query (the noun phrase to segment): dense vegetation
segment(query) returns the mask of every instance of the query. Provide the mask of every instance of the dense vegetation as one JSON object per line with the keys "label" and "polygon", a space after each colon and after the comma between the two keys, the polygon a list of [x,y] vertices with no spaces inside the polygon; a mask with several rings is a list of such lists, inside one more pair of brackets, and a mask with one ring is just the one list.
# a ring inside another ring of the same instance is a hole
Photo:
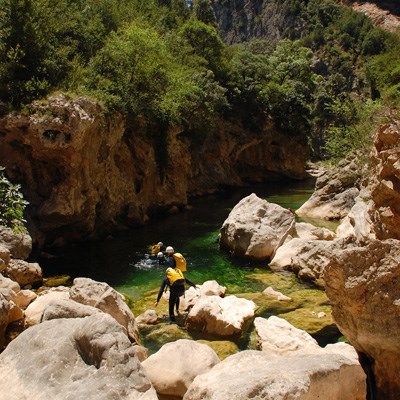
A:
{"label": "dense vegetation", "polygon": [[128,122],[144,121],[151,135],[161,137],[169,126],[178,124],[184,127],[190,138],[209,130],[216,118],[232,119],[248,128],[260,131],[267,120],[271,120],[288,135],[307,135],[315,157],[340,158],[349,151],[366,144],[371,117],[382,104],[397,105],[400,81],[400,38],[373,27],[369,19],[331,0],[285,0],[279,1],[294,24],[284,32],[285,39],[277,42],[259,40],[232,46],[225,45],[217,33],[217,22],[210,0],[194,0],[190,8],[184,0],[5,0],[1,0],[0,15],[0,99],[3,109],[17,108],[58,90],[95,97],[104,103],[107,111],[124,111]]}

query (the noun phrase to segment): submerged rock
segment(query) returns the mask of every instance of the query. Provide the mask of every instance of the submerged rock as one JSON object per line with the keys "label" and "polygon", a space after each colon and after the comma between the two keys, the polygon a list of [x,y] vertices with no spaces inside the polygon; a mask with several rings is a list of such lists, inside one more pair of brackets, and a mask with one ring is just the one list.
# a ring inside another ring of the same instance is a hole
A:
{"label": "submerged rock", "polygon": [[254,193],[249,196],[241,200],[233,209],[223,224],[220,233],[219,242],[221,247],[230,250],[235,256],[246,256],[258,260],[264,260],[270,258],[279,246],[283,243],[287,236],[294,234],[295,218],[292,212],[280,206],[259,198]]}
{"label": "submerged rock", "polygon": [[334,318],[341,331],[361,355],[360,360],[363,367],[370,377],[371,386],[370,390],[375,399],[382,400],[394,400],[400,398],[400,384],[398,373],[400,366],[400,343],[398,339],[400,335],[400,321],[399,317],[400,303],[400,288],[398,284],[400,277],[400,241],[394,239],[383,241],[376,240],[371,242],[366,246],[338,251],[325,270],[326,292],[332,303]]}
{"label": "submerged rock", "polygon": [[181,339],[174,342],[165,344],[158,352],[152,355],[146,360],[142,364],[146,374],[150,379],[158,394],[183,397],[195,377],[208,371],[215,365],[219,363],[220,361],[217,355],[209,346],[191,340]]}
{"label": "submerged rock", "polygon": [[203,296],[198,300],[189,313],[186,320],[186,325],[189,330],[200,332],[204,335],[214,336],[223,338],[242,334],[247,323],[253,319],[255,311],[257,307],[253,301],[248,300],[234,296],[230,296],[223,298],[216,296]]}
{"label": "submerged rock", "polygon": [[287,399],[300,400],[315,399],[320,398],[322,393],[324,400],[365,400],[366,396],[365,385],[365,376],[358,363],[339,354],[313,355],[302,354],[284,357],[271,355],[264,352],[247,350],[231,356],[218,364],[208,372],[197,376],[182,400],[199,400],[203,399],[214,400],[246,400],[253,398],[268,400],[283,400]]}
{"label": "submerged rock", "polygon": [[263,292],[263,294],[267,296],[276,298],[279,301],[292,301],[292,299],[290,297],[286,296],[279,292],[274,290],[272,287],[267,287]]}
{"label": "submerged rock", "polygon": [[140,363],[134,354],[133,348],[122,327],[110,315],[100,313],[91,317],[75,319],[63,319],[47,321],[26,330],[10,343],[6,349],[0,356],[0,375],[8,378],[0,380],[0,393],[7,393],[7,398],[26,400],[68,399],[107,400],[114,398],[120,398],[132,400],[157,400],[157,395],[149,380],[145,375]]}

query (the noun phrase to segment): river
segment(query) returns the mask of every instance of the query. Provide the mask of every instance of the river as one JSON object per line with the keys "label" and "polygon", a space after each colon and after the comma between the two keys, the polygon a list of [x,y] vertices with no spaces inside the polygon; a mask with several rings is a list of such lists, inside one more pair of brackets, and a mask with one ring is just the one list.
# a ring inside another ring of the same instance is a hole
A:
{"label": "river", "polygon": [[[161,241],[166,245],[172,245],[176,251],[183,253],[188,263],[188,270],[185,275],[191,280],[199,284],[207,280],[214,279],[226,287],[228,294],[247,293],[252,294],[261,292],[272,281],[277,289],[284,288],[286,293],[296,298],[296,306],[288,305],[286,309],[281,306],[262,307],[259,316],[286,313],[292,323],[297,322],[300,328],[305,329],[309,326],[303,323],[306,318],[299,312],[290,319],[290,314],[301,310],[309,300],[308,295],[315,304],[316,312],[323,310],[328,312],[326,302],[320,298],[319,291],[306,283],[300,282],[292,275],[280,276],[278,281],[275,274],[268,270],[265,263],[256,263],[231,257],[228,253],[220,250],[217,241],[219,229],[233,207],[244,197],[254,192],[258,196],[287,208],[297,209],[309,198],[314,188],[314,180],[301,181],[273,182],[234,189],[192,200],[190,209],[177,214],[157,217],[144,226],[120,232],[105,240],[81,243],[66,247],[50,250],[54,258],[40,261],[46,276],[66,274],[72,277],[82,276],[106,282],[130,298],[135,314],[149,307],[150,300],[143,304],[143,299],[151,293],[151,300],[155,301],[155,292],[164,276],[164,268],[153,264],[144,256],[149,245]],[[335,341],[340,334],[333,326],[326,330],[318,331],[318,326],[312,333],[322,344]]]}

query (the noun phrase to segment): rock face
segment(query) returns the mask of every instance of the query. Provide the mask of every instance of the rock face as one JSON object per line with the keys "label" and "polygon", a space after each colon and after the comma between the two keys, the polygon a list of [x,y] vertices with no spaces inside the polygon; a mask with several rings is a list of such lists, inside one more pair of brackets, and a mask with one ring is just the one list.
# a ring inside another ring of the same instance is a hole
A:
{"label": "rock face", "polygon": [[359,193],[360,179],[362,175],[362,171],[360,165],[354,160],[350,158],[340,162],[337,169],[327,171],[317,178],[315,190],[310,199],[299,208],[296,212],[300,217],[315,219],[336,220],[342,219],[347,215],[354,204],[355,200]]}
{"label": "rock face", "polygon": [[251,195],[241,200],[232,210],[221,228],[219,240],[220,246],[229,250],[234,254],[238,256],[246,256],[258,260],[264,260],[270,258],[288,235],[292,235],[294,232],[295,221],[294,216],[290,211],[280,206],[259,198],[254,194]]}
{"label": "rock face", "polygon": [[109,314],[125,328],[128,336],[132,341],[139,344],[140,343],[138,331],[135,322],[135,318],[132,312],[126,304],[122,295],[116,291],[107,284],[103,282],[98,282],[88,278],[75,278],[70,291],[70,298],[76,302],[92,306],[99,309],[104,312]]}
{"label": "rock face", "polygon": [[307,156],[307,146],[305,140],[298,137],[289,137],[267,124],[261,134],[248,131],[241,127],[225,121],[215,121],[215,129],[199,144],[193,147],[185,134],[180,129],[170,130],[160,144],[159,135],[149,135],[143,126],[132,127],[132,132],[127,131],[121,115],[105,120],[100,105],[82,97],[73,100],[65,95],[58,95],[45,102],[31,104],[31,116],[11,114],[0,119],[0,158],[10,181],[21,184],[25,196],[31,205],[28,207],[30,230],[39,244],[58,242],[61,236],[63,240],[78,239],[93,234],[109,231],[133,223],[143,223],[151,212],[187,205],[189,195],[199,195],[216,191],[222,185],[240,185],[249,180],[265,180],[269,178],[283,176],[299,178],[304,177],[304,166]]}
{"label": "rock face", "polygon": [[205,335],[220,337],[228,337],[242,334],[247,322],[251,321],[254,317],[254,313],[257,307],[253,301],[248,300],[234,296],[230,296],[223,298],[216,296],[201,296],[198,300],[189,313],[186,320],[186,326],[191,330],[201,332]]}
{"label": "rock face", "polygon": [[214,351],[209,346],[190,340],[182,339],[174,342],[165,344],[158,352],[152,355],[146,360],[142,364],[146,374],[149,378],[156,390],[158,394],[183,397],[195,377],[209,371],[212,367],[220,362],[219,358]]}
{"label": "rock face", "polygon": [[[354,10],[362,13],[366,15],[371,19],[375,26],[378,26],[382,28],[391,32],[395,32],[400,26],[400,8],[398,3],[394,1],[385,1],[384,4],[379,4],[382,2],[378,1],[362,2],[347,1],[351,5]],[[376,4],[373,3],[380,3]]]}
{"label": "rock face", "polygon": [[363,367],[369,376],[371,398],[379,400],[388,400],[400,398],[400,382],[398,378],[398,373],[400,366],[400,344],[398,340],[400,329],[399,311],[400,307],[400,288],[398,283],[400,272],[400,241],[396,240],[380,241],[376,240],[363,247],[348,249],[338,252],[325,270],[326,292],[332,303],[334,317],[341,331],[361,355],[360,359]]}
{"label": "rock face", "polygon": [[365,400],[365,376],[357,362],[337,354],[320,355],[316,357],[312,355],[295,355],[287,357],[272,356],[264,352],[256,351],[244,351],[227,358],[216,366],[210,371],[196,377],[183,399],[188,400],[198,400],[202,399],[213,400],[247,400],[253,398],[268,400],[304,400],[321,398],[322,392],[324,400]]}
{"label": "rock face", "polygon": [[7,398],[44,400],[49,399],[81,399],[106,400],[119,398],[135,400],[157,400],[156,392],[145,375],[139,361],[134,355],[133,348],[122,327],[109,315],[101,313],[90,317],[81,319],[63,319],[47,321],[28,329],[10,343],[0,356],[0,375],[8,378],[0,380],[0,393],[7,393]]}

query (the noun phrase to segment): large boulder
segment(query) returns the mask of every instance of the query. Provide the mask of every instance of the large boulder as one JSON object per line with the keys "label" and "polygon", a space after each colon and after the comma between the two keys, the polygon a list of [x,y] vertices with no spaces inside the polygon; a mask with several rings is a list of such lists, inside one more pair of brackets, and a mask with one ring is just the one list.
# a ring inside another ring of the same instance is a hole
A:
{"label": "large boulder", "polygon": [[74,301],[70,299],[55,299],[44,309],[41,320],[42,322],[48,320],[64,318],[82,318],[103,312],[94,307],[82,304]]}
{"label": "large boulder", "polygon": [[98,282],[88,278],[75,278],[70,291],[70,298],[80,303],[92,306],[97,308],[104,312],[109,314],[115,318],[126,330],[128,337],[135,343],[140,344],[139,335],[135,322],[135,318],[132,312],[127,305],[123,296],[106,283],[102,282]]}
{"label": "large boulder", "polygon": [[341,161],[336,169],[326,171],[321,175],[317,179],[314,192],[308,201],[303,204],[295,213],[304,218],[328,220],[338,220],[343,218],[347,215],[354,204],[355,200],[359,193],[359,187],[361,182],[362,170],[362,163],[358,162],[353,155],[351,158]]}
{"label": "large boulder", "polygon": [[48,306],[52,304],[53,302],[61,300],[68,300],[70,297],[69,293],[69,289],[65,287],[56,287],[49,290],[40,294],[35,301],[28,306],[25,311],[25,324],[28,326],[39,324],[42,320],[43,314]]}
{"label": "large boulder", "polygon": [[216,296],[201,296],[198,300],[189,313],[186,320],[186,325],[189,330],[201,332],[205,335],[220,337],[228,337],[241,334],[249,322],[254,318],[254,314],[257,307],[253,301],[248,300],[234,296],[230,296],[223,298]]}
{"label": "large boulder", "polygon": [[252,351],[248,350],[228,357],[208,372],[196,377],[182,400],[199,400],[203,399],[212,400],[246,400],[250,399],[271,400],[303,400],[318,399],[322,396],[324,400],[365,400],[366,396],[365,385],[365,376],[358,363],[338,354],[312,355],[302,354],[290,356],[274,356],[262,351]]}
{"label": "large boulder", "polygon": [[165,344],[158,352],[152,355],[142,363],[146,374],[149,378],[156,390],[158,394],[183,397],[195,377],[209,371],[212,367],[220,362],[219,358],[214,351],[208,345],[185,339],[181,339],[174,342]]}
{"label": "large boulder", "polygon": [[7,327],[9,323],[9,319],[10,305],[8,300],[4,297],[2,293],[0,293],[0,348],[1,350],[4,345],[5,339],[5,332]]}
{"label": "large boulder", "polygon": [[32,250],[32,238],[28,234],[20,233],[15,233],[10,229],[4,228],[0,230],[0,244],[10,251],[11,257],[18,259],[24,259],[28,258]]}
{"label": "large boulder", "polygon": [[29,263],[25,261],[21,260],[11,260],[7,268],[5,269],[4,274],[13,280],[17,282],[20,286],[33,285],[37,285],[43,282],[43,276],[41,267],[36,263]]}
{"label": "large boulder", "polygon": [[370,389],[374,399],[381,400],[392,400],[400,398],[400,381],[398,375],[400,367],[400,343],[398,339],[400,335],[400,321],[399,317],[400,299],[400,287],[397,283],[400,278],[400,241],[394,239],[383,241],[376,240],[371,242],[366,246],[337,251],[335,255],[325,270],[326,292],[332,304],[334,318],[341,331],[361,355],[360,360],[365,370],[370,376],[369,382],[373,383]]}
{"label": "large boulder", "polygon": [[191,308],[201,296],[209,296],[213,295],[217,296],[224,297],[226,292],[226,287],[219,285],[217,281],[213,280],[208,280],[210,281],[206,281],[201,285],[196,285],[196,288],[190,287],[185,293],[183,300],[183,307],[187,310]]}
{"label": "large boulder", "polygon": [[315,353],[320,351],[321,349],[317,342],[305,331],[296,328],[284,319],[274,316],[272,316],[267,319],[258,317],[254,321],[257,337],[257,344],[258,348],[269,353],[279,355],[299,353]]}
{"label": "large boulder", "polygon": [[296,237],[306,240],[333,240],[335,237],[335,233],[326,228],[314,226],[311,223],[301,222],[295,224]]}
{"label": "large boulder", "polygon": [[0,272],[1,272],[8,266],[10,259],[10,253],[8,249],[4,245],[0,244]]}
{"label": "large boulder", "polygon": [[26,330],[10,343],[6,349],[0,356],[0,375],[8,379],[0,379],[0,393],[7,394],[7,398],[25,400],[69,399],[106,400],[112,399],[147,400],[157,400],[156,392],[145,375],[139,361],[134,355],[133,348],[122,327],[110,315],[100,313],[91,317],[75,319],[62,319],[47,321]]}
{"label": "large boulder", "polygon": [[305,240],[298,238],[294,238],[281,246],[268,266],[274,271],[290,270],[295,272],[300,279],[313,282],[320,287],[324,287],[323,273],[325,268],[329,263],[334,254],[341,249],[355,246],[355,241],[353,237],[348,237],[331,241],[323,240]]}
{"label": "large boulder", "polygon": [[287,237],[294,234],[295,218],[292,212],[278,205],[269,202],[258,197],[253,193],[239,202],[233,209],[223,224],[220,232],[219,241],[221,247],[227,249],[237,256],[244,256],[259,260],[264,260],[270,258]]}

